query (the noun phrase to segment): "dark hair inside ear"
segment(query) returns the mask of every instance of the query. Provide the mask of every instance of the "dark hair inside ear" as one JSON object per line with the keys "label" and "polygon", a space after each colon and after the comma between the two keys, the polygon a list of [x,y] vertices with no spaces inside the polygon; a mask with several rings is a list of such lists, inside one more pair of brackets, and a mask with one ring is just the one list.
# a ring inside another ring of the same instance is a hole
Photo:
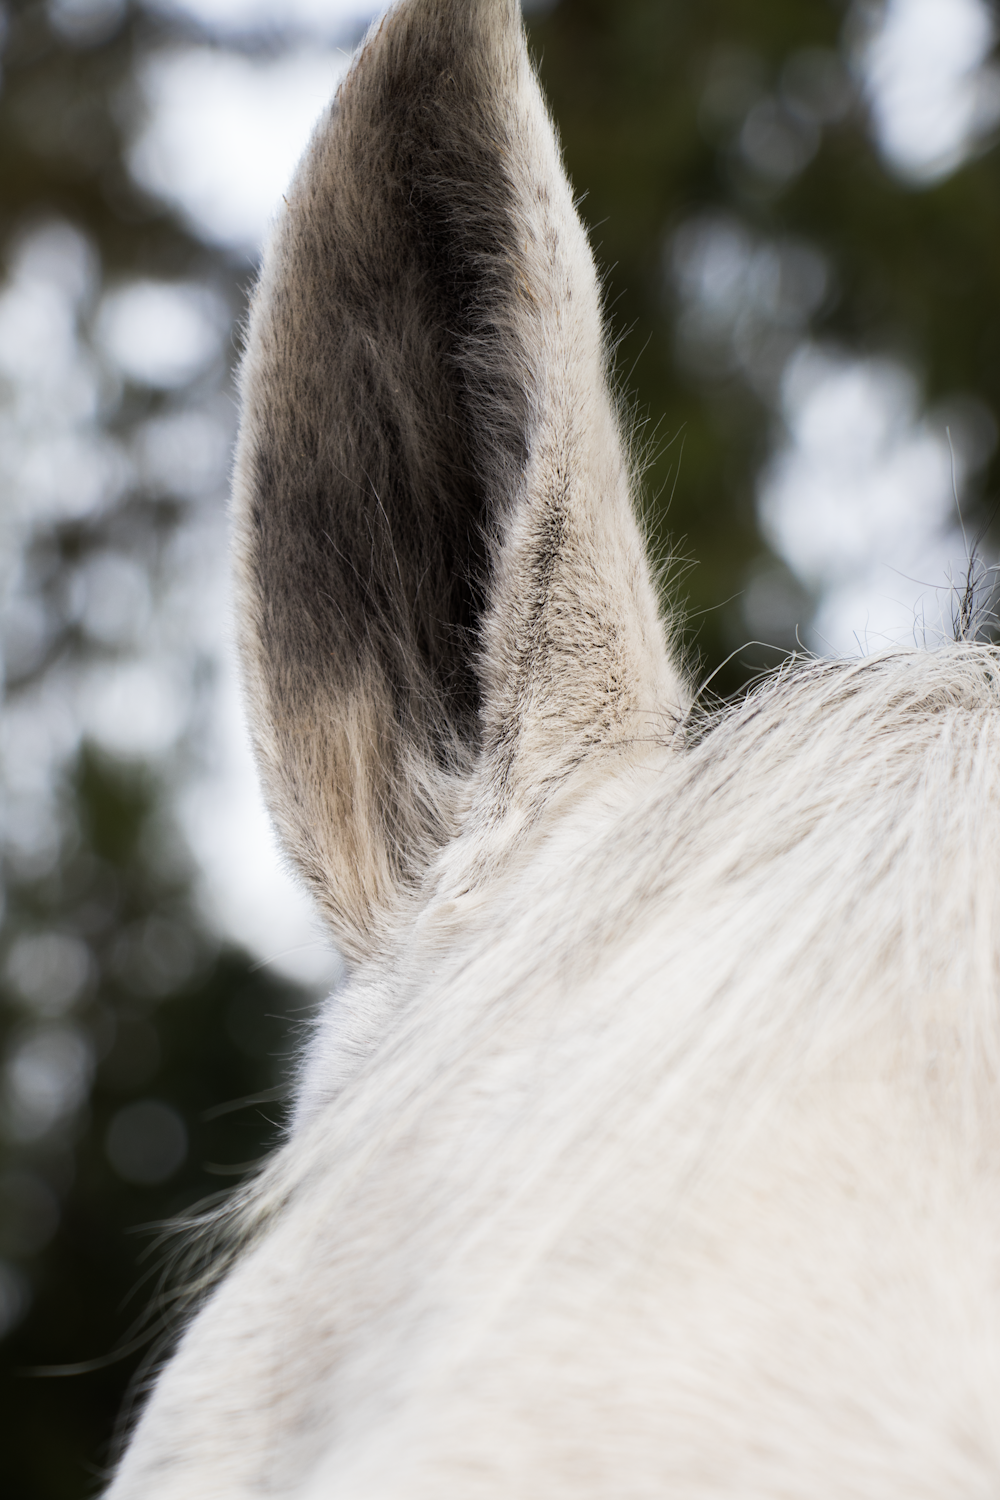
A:
{"label": "dark hair inside ear", "polygon": [[[503,122],[485,118],[478,56],[455,48],[447,28],[413,37],[398,23],[382,80],[369,80],[361,70],[344,91],[327,203],[315,205],[326,221],[297,236],[296,251],[307,254],[323,348],[306,365],[309,388],[299,410],[316,412],[311,473],[296,480],[294,504],[313,544],[295,569],[297,592],[286,599],[289,613],[320,625],[315,606],[335,593],[337,643],[310,641],[308,649],[341,650],[345,625],[365,670],[380,670],[393,694],[400,723],[416,725],[446,760],[456,739],[476,739],[479,702],[476,657],[490,569],[491,540],[518,485],[527,449],[528,398],[511,315],[518,273],[511,189],[503,162]],[[262,495],[262,524],[289,503],[287,466],[280,498]],[[343,152],[344,135],[356,149]]]}

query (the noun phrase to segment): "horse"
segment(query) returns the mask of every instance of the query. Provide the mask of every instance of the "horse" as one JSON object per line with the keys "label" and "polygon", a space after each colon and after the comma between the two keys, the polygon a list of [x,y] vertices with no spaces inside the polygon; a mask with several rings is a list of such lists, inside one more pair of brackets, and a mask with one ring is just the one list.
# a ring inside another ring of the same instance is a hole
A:
{"label": "horse", "polygon": [[402,0],[369,35],[301,162],[265,257],[248,324],[233,502],[234,551],[245,696],[262,784],[282,845],[325,914],[348,969],[305,1042],[287,1138],[228,1210],[217,1270],[154,1385],[108,1493],[109,1500],[329,1500],[660,1499],[919,1500],[1000,1494],[1000,654],[974,638],[845,660],[794,659],[729,706],[707,706],[695,691],[637,521],[635,457],[613,388],[596,271],[513,0]]}

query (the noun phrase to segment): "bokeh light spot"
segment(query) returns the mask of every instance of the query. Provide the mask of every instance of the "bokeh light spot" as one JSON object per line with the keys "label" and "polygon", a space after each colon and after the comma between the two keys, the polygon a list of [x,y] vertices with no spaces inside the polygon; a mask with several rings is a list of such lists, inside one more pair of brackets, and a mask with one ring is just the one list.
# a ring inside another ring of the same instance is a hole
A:
{"label": "bokeh light spot", "polygon": [[124,1181],[137,1185],[156,1185],[169,1179],[183,1164],[188,1151],[188,1135],[183,1119],[173,1107],[156,1100],[142,1100],[122,1108],[113,1118],[106,1136],[106,1151],[112,1167]]}

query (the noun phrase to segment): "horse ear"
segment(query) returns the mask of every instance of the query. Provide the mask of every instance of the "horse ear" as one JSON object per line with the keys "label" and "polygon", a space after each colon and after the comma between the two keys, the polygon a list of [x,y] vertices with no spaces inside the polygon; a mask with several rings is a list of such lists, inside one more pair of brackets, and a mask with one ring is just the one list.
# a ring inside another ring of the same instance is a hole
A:
{"label": "horse ear", "polygon": [[470,805],[470,779],[497,818],[513,808],[532,819],[551,790],[601,753],[649,738],[653,716],[680,704],[684,692],[668,655],[631,503],[630,480],[608,391],[596,276],[548,116],[530,65],[517,0],[407,0],[372,33],[310,145],[271,241],[251,310],[234,499],[239,626],[249,712],[264,789],[282,841],[323,904],[345,953],[359,957],[375,945],[382,920],[457,826],[457,807]]}

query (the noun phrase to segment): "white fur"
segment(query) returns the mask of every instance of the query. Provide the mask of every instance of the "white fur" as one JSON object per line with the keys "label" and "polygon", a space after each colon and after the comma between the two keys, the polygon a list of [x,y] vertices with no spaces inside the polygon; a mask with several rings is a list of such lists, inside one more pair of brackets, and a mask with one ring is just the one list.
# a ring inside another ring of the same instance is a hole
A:
{"label": "white fur", "polygon": [[[520,500],[500,535],[482,640],[483,734],[467,770],[441,782],[451,830],[355,945],[366,953],[322,1013],[307,1051],[290,1139],[236,1207],[244,1249],[198,1314],[160,1377],[110,1494],[113,1500],[330,1500],[496,1500],[513,1495],[564,1500],[991,1499],[1000,1493],[1000,880],[1000,654],[976,645],[790,668],[716,718],[695,715],[655,618],[606,390],[592,269],[510,5],[475,2],[518,62],[499,79],[522,153],[511,165],[522,203],[548,203],[535,243],[551,248],[527,283],[524,345],[534,351],[531,435]],[[542,597],[531,537],[556,505],[566,506],[563,544]],[[400,14],[436,25],[453,0],[413,0]]]}

